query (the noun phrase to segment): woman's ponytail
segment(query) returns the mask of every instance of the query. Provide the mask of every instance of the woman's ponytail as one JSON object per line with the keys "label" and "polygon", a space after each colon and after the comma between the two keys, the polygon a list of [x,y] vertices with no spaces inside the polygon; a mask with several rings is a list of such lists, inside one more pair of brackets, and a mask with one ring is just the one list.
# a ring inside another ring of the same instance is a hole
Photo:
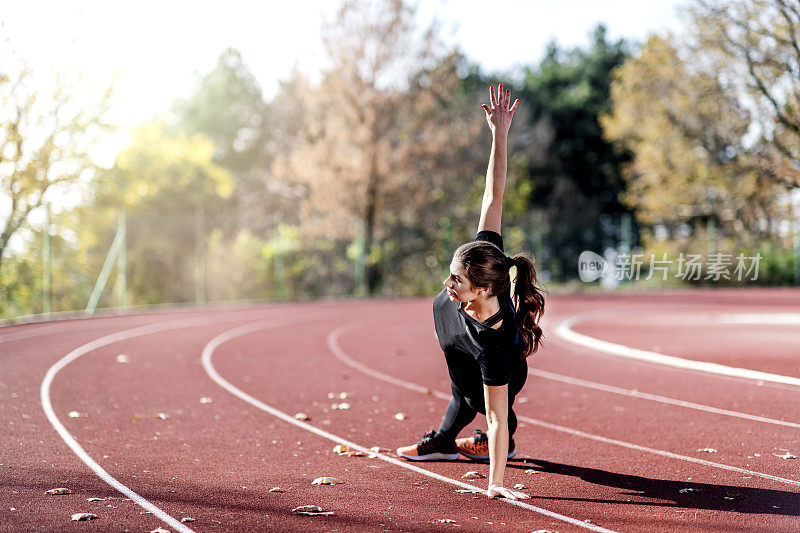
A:
{"label": "woman's ponytail", "polygon": [[542,330],[539,323],[543,315],[545,302],[544,295],[544,289],[538,286],[537,274],[534,265],[535,259],[531,254],[523,252],[516,255],[511,259],[517,271],[514,289],[513,300],[515,305],[517,325],[523,342],[523,356],[527,357],[536,352],[543,336]]}

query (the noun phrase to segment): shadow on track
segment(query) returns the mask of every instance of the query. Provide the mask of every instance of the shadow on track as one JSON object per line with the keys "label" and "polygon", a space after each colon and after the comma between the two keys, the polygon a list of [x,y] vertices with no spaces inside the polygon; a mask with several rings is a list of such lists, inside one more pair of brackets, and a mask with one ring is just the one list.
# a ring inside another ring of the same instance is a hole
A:
{"label": "shadow on track", "polygon": [[[674,506],[682,508],[729,511],[753,514],[765,514],[791,516],[800,516],[800,493],[740,486],[715,484],[692,481],[679,481],[650,478],[558,463],[538,459],[524,458],[517,458],[509,461],[506,468],[523,469],[534,468],[543,473],[555,474],[576,477],[593,484],[622,489],[619,496],[657,499],[659,502],[614,500],[600,500],[591,498],[569,497],[537,497],[543,499],[585,501],[634,505]],[[689,488],[696,490],[681,494],[680,490]],[[534,492],[533,499],[537,498]]]}

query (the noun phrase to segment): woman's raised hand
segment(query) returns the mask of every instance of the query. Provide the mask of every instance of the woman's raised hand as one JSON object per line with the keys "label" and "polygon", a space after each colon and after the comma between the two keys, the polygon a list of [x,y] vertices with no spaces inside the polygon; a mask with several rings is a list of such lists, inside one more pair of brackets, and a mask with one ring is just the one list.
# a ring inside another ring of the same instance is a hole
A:
{"label": "woman's raised hand", "polygon": [[494,132],[503,134],[507,134],[515,111],[519,102],[518,98],[511,106],[511,98],[510,89],[503,90],[503,85],[499,83],[497,96],[496,98],[494,86],[490,86],[490,105],[483,104],[482,106],[486,113],[486,118],[490,128]]}

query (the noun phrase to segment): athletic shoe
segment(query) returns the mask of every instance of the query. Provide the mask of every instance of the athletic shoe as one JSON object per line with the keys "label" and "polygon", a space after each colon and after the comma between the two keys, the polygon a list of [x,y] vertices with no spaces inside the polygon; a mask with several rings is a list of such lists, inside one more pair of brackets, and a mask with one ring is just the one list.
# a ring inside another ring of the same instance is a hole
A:
{"label": "athletic shoe", "polygon": [[414,445],[397,448],[397,455],[413,461],[453,460],[459,459],[459,451],[453,442],[447,443],[438,438],[435,430],[431,430],[423,435],[422,439]]}
{"label": "athletic shoe", "polygon": [[[475,429],[475,434],[471,437],[456,439],[456,445],[461,455],[474,460],[489,460],[489,450],[488,435],[479,429]],[[513,458],[516,454],[515,443],[512,437],[509,443],[508,459]]]}

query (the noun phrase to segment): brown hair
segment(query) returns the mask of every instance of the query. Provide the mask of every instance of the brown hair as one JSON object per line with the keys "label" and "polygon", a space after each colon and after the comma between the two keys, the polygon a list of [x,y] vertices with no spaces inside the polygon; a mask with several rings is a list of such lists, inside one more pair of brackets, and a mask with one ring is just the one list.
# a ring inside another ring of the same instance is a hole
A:
{"label": "brown hair", "polygon": [[535,259],[533,255],[525,252],[517,254],[512,258],[507,258],[501,249],[488,241],[475,241],[459,246],[453,257],[463,265],[467,278],[474,287],[488,288],[491,296],[496,296],[508,288],[510,284],[509,270],[512,265],[518,268],[512,300],[514,304],[516,321],[523,344],[523,353],[526,358],[536,352],[544,335],[539,324],[544,312],[544,289],[539,286],[534,265]]}

